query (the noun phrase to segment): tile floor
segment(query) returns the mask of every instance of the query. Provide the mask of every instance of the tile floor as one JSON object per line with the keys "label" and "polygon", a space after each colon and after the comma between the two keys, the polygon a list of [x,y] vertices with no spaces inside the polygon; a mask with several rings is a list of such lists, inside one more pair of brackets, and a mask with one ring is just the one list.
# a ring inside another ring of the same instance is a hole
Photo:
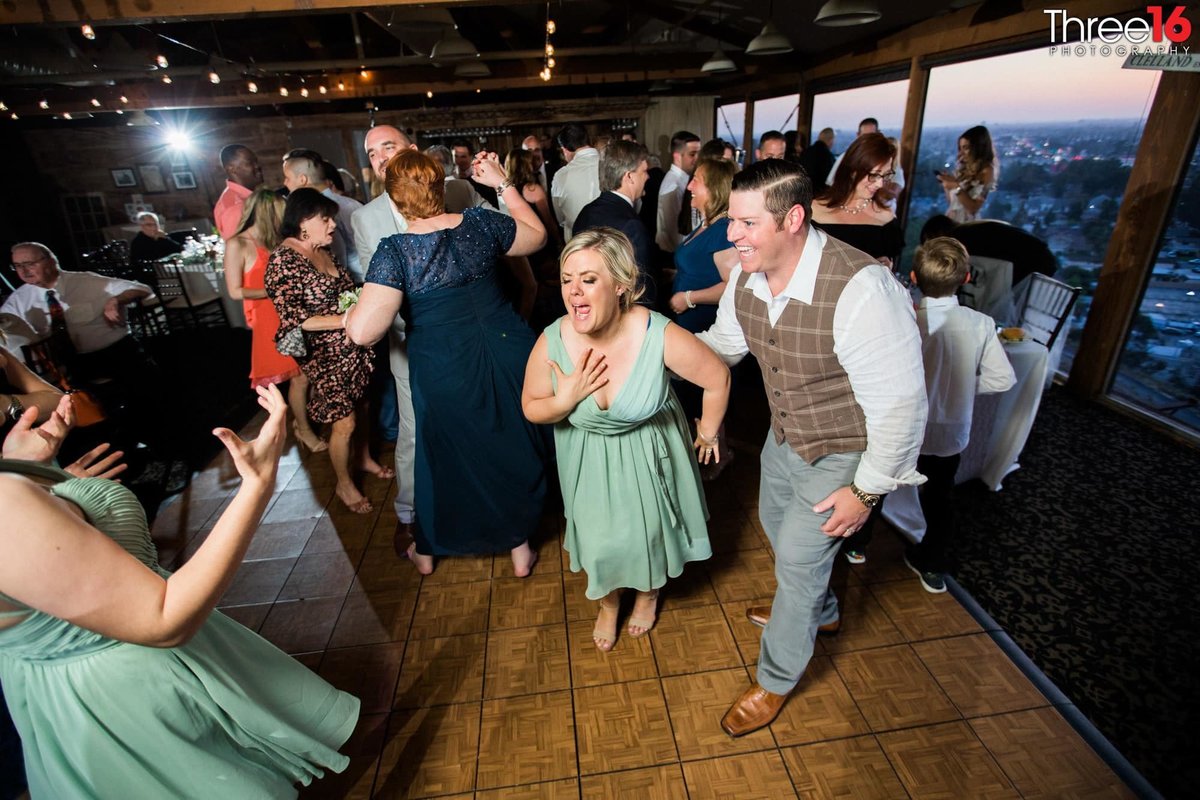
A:
{"label": "tile floor", "polygon": [[[658,624],[645,639],[622,638],[610,654],[598,653],[590,640],[597,607],[584,597],[585,579],[569,571],[560,543],[560,520],[549,514],[543,522],[539,564],[529,579],[514,578],[508,555],[445,560],[425,579],[392,552],[393,516],[389,483],[367,483],[378,510],[362,517],[346,513],[334,497],[328,459],[290,449],[282,459],[276,495],[221,609],[362,701],[361,723],[344,749],[351,766],[305,789],[303,798],[582,798],[689,798],[1044,798],[1133,796],[950,594],[929,595],[903,565],[896,536],[880,531],[864,566],[839,565],[834,580],[843,604],[842,633],[819,641],[812,665],[779,719],[769,728],[735,740],[722,733],[717,720],[754,674],[760,632],[743,617],[748,606],[770,601],[774,588],[772,556],[756,514],[757,467],[750,451],[708,489],[714,558],[692,566],[664,592]],[[175,566],[195,551],[238,483],[228,457],[220,456],[195,478],[189,490],[161,510],[153,528],[163,564]]]}

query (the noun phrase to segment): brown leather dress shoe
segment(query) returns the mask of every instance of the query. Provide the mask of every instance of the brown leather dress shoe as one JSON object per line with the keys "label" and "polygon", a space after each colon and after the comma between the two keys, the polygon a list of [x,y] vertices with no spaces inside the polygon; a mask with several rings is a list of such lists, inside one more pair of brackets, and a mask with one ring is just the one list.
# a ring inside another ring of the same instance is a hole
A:
{"label": "brown leather dress shoe", "polygon": [[721,726],[726,733],[733,737],[739,737],[767,726],[776,718],[789,696],[771,693],[755,683],[746,690],[730,708],[721,720]]}
{"label": "brown leather dress shoe", "polygon": [[396,554],[402,558],[407,558],[407,552],[410,546],[414,542],[413,533],[413,523],[398,522],[394,532],[393,543]]}
{"label": "brown leather dress shoe", "polygon": [[[752,623],[760,627],[765,627],[769,620],[771,615],[771,606],[757,606],[755,607],[749,607],[746,612],[747,619]],[[840,632],[840,619],[818,626],[818,635],[833,636]]]}

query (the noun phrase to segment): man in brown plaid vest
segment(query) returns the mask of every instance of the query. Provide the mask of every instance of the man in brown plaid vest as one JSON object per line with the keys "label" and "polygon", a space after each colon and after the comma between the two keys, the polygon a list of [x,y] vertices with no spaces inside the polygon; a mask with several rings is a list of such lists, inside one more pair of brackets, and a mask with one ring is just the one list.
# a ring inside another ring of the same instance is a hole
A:
{"label": "man in brown plaid vest", "polygon": [[751,621],[764,626],[756,684],[747,689],[722,718],[722,728],[734,737],[765,727],[774,719],[809,664],[817,633],[835,633],[841,625],[836,598],[828,584],[841,539],[861,527],[883,495],[901,486],[925,481],[915,469],[927,415],[920,337],[910,297],[890,271],[862,253],[810,226],[810,179],[799,165],[780,160],[763,160],[736,175],[730,200],[728,238],[738,250],[740,263],[732,272],[713,327],[699,336],[731,365],[751,352],[759,362],[771,412],[771,428],[761,454],[759,516],[774,550],[777,589],[772,606],[748,609]]}

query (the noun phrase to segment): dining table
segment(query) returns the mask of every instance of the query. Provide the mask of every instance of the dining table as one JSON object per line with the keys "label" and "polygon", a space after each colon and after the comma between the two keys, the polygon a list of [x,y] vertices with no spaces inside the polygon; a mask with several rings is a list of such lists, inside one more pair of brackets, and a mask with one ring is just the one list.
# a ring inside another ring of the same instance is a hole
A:
{"label": "dining table", "polygon": [[179,274],[185,289],[194,305],[204,302],[215,296],[219,298],[231,326],[244,328],[248,327],[241,301],[230,296],[224,277],[223,260],[224,244],[220,237],[207,235],[198,240],[190,239],[186,242],[182,253],[166,257],[163,261],[172,264]]}
{"label": "dining table", "polygon": [[[955,478],[957,484],[979,478],[990,491],[1000,491],[1005,478],[1020,467],[1019,460],[1038,412],[1048,376],[1049,353],[1044,345],[1031,340],[1002,341],[1002,345],[1016,376],[1016,383],[1006,392],[976,396],[968,445],[963,452]],[[920,508],[917,486],[904,486],[886,496],[882,512],[885,518],[914,541],[919,541],[925,530],[925,520]]]}

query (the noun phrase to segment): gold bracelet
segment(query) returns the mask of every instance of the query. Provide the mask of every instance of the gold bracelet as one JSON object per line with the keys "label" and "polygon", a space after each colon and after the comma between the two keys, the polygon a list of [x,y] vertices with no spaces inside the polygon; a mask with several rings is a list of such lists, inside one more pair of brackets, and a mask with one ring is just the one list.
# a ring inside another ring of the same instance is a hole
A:
{"label": "gold bracelet", "polygon": [[715,434],[710,438],[706,437],[700,430],[699,425],[697,425],[697,436],[701,441],[701,443],[707,446],[715,446],[717,443],[719,438],[719,434]]}

